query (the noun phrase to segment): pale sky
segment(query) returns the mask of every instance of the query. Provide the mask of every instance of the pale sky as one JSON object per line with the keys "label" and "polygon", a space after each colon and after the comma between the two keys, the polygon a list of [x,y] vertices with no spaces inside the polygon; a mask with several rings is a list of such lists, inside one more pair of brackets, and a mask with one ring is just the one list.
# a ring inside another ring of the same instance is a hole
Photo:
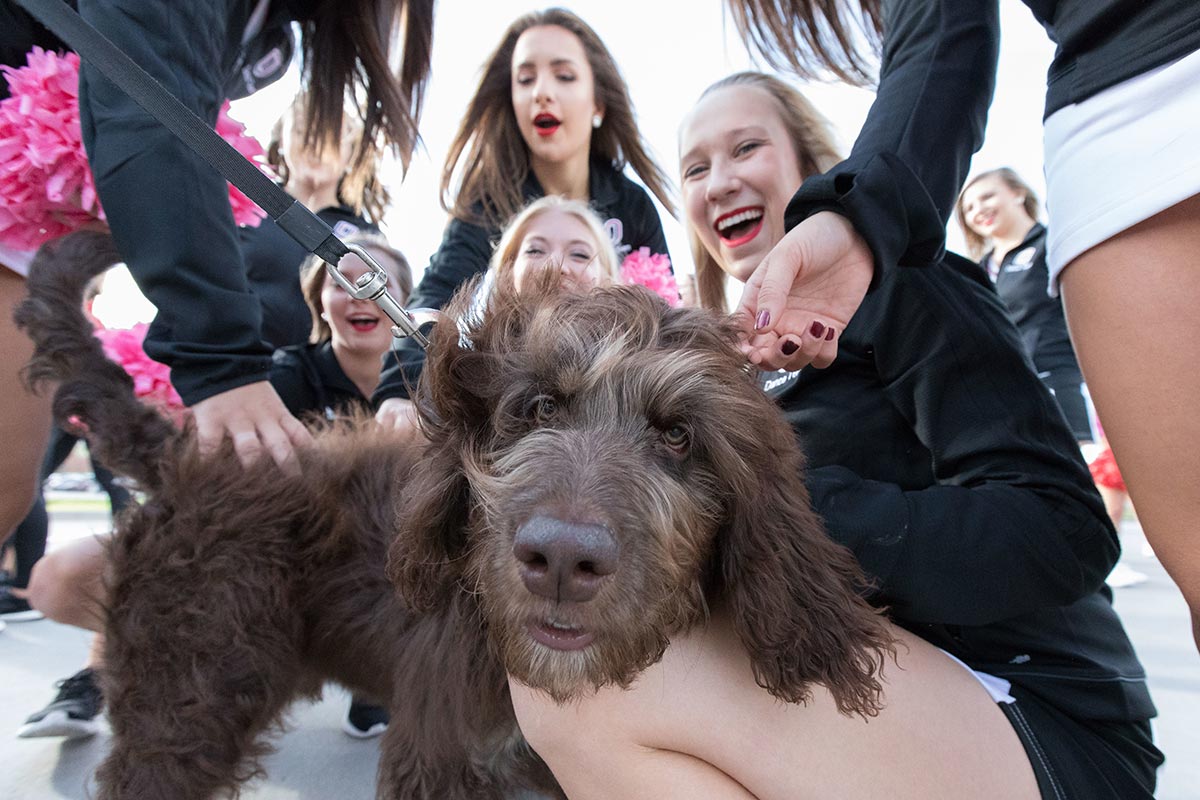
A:
{"label": "pale sky", "polygon": [[[706,86],[729,73],[753,66],[718,0],[581,0],[559,3],[587,21],[607,44],[629,85],[642,132],[668,176],[677,177],[677,126]],[[438,0],[432,73],[420,128],[424,145],[415,155],[407,178],[401,183],[398,168],[386,172],[394,203],[385,217],[385,232],[419,273],[440,242],[446,218],[438,202],[438,181],[446,149],[478,81],[480,67],[509,23],[522,13],[547,6],[519,0]],[[1046,71],[1054,49],[1027,9],[1017,0],[1001,0],[1002,34],[999,79],[984,146],[972,163],[972,172],[1005,165],[1014,167],[1041,195],[1043,191],[1041,123]],[[871,92],[833,84],[806,84],[794,81],[833,125],[845,152],[849,149],[874,97]],[[234,105],[232,114],[265,142],[271,126],[295,93],[297,82],[294,69],[285,79]],[[131,283],[123,276],[113,274],[106,289],[114,294],[105,321],[117,325],[148,318],[152,312],[125,299]],[[663,212],[663,223],[676,271],[692,271],[682,226]],[[952,249],[962,249],[962,238],[952,223],[949,238]]]}

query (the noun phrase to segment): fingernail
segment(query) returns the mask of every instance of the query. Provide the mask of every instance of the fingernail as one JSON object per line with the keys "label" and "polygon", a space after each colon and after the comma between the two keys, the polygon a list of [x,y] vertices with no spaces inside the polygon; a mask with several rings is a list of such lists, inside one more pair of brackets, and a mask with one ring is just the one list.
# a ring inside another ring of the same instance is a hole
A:
{"label": "fingernail", "polygon": [[827,331],[827,332],[824,338],[827,341],[832,341],[835,336],[835,330],[831,326]]}
{"label": "fingernail", "polygon": [[813,337],[819,339],[825,334],[826,328],[823,324],[818,321],[814,321],[810,328],[810,332]]}
{"label": "fingernail", "polygon": [[786,339],[781,346],[781,352],[786,356],[790,356],[796,352],[799,348],[799,346],[794,340]]}
{"label": "fingernail", "polygon": [[768,310],[764,309],[758,312],[755,323],[755,329],[761,331],[768,327],[770,320],[770,314]]}

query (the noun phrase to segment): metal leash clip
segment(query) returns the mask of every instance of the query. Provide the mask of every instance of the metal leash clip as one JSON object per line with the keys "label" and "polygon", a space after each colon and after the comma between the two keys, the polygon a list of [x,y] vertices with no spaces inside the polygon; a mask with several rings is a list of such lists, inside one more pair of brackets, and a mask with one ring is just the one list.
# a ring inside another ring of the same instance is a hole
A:
{"label": "metal leash clip", "polygon": [[354,299],[374,301],[393,323],[392,333],[395,338],[413,337],[422,348],[428,348],[429,340],[419,329],[423,325],[440,321],[441,314],[435,309],[421,308],[408,311],[401,307],[387,291],[388,273],[362,246],[355,244],[345,244],[346,248],[360,258],[371,269],[352,282],[338,270],[337,265],[327,262],[326,269],[335,282]]}

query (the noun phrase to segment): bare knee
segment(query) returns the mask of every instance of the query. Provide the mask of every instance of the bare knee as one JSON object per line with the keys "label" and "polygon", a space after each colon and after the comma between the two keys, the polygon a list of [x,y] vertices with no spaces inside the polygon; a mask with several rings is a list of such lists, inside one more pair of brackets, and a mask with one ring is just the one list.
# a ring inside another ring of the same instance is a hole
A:
{"label": "bare knee", "polygon": [[102,577],[105,566],[105,551],[98,541],[93,539],[49,553],[34,565],[28,588],[28,597],[30,604],[51,619],[63,623],[96,630],[100,623],[99,610],[104,602]]}
{"label": "bare knee", "polygon": [[37,476],[31,472],[27,474],[20,472],[7,481],[0,492],[0,540],[17,527],[28,514],[36,498]]}

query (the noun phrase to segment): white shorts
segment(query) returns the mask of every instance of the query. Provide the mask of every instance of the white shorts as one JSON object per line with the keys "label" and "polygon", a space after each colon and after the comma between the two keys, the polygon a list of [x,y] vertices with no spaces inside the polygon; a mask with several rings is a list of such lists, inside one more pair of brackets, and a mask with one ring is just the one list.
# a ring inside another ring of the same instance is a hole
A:
{"label": "white shorts", "polygon": [[1178,60],[1118,84],[1082,102],[1062,108],[1045,120],[1044,149],[1049,223],[1047,250],[1051,295],[1058,295],[1058,278],[1063,268],[1079,255],[1124,230],[1200,192],[1200,50]]}
{"label": "white shorts", "polygon": [[0,243],[0,268],[6,268],[24,277],[28,277],[28,269],[37,250],[18,250]]}

